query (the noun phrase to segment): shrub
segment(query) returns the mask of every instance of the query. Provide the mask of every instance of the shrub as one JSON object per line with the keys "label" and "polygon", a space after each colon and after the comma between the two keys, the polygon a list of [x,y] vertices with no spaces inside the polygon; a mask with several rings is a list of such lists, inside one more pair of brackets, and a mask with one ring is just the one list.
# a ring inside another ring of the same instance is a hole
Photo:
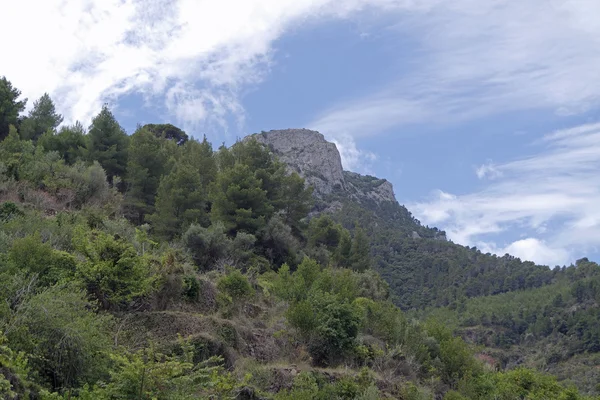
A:
{"label": "shrub", "polygon": [[144,256],[139,256],[133,246],[125,241],[99,231],[86,232],[82,229],[78,229],[73,240],[75,249],[84,257],[84,261],[79,263],[76,274],[91,295],[99,301],[103,308],[107,309],[131,300],[136,297],[147,294],[153,289],[153,280],[149,266],[150,260]]}
{"label": "shrub", "polygon": [[230,297],[233,302],[239,301],[249,297],[253,294],[253,290],[246,276],[242,274],[239,270],[235,269],[228,274],[219,279],[217,286],[218,290]]}
{"label": "shrub", "polygon": [[230,252],[231,244],[225,233],[225,226],[221,223],[217,223],[208,228],[203,227],[197,224],[192,224],[188,229],[183,236],[183,242],[192,255],[194,262],[200,269],[205,271],[212,269],[215,264],[220,258],[224,257]]}

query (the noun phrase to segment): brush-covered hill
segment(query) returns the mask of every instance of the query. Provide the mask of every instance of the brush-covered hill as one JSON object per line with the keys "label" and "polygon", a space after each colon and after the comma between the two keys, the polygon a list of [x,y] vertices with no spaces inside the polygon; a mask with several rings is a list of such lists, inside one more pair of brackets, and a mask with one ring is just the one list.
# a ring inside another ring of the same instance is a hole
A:
{"label": "brush-covered hill", "polygon": [[478,354],[479,348],[454,335],[443,319],[417,320],[404,312],[391,301],[409,308],[418,304],[402,303],[402,289],[416,294],[418,280],[407,280],[390,286],[376,271],[386,271],[380,236],[393,231],[403,243],[439,243],[455,248],[438,231],[422,227],[393,198],[390,184],[341,171],[340,187],[327,194],[299,174],[259,140],[250,139],[215,150],[207,140],[197,141],[170,124],[145,125],[128,136],[105,106],[86,129],[79,124],[58,128],[61,119],[48,95],[37,101],[25,117],[18,91],[5,79],[0,80],[0,93],[0,219],[0,397],[7,399],[402,399],[588,399],[576,389],[560,384],[554,377],[526,367],[500,371]]}

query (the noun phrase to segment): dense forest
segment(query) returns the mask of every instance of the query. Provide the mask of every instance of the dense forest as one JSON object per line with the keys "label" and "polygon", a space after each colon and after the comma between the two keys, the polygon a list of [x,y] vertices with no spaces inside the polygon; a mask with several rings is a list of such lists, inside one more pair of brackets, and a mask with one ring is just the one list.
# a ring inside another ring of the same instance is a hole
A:
{"label": "dense forest", "polygon": [[[0,78],[0,395],[6,399],[383,399],[423,400],[428,399],[591,399],[600,389],[587,381],[560,382],[535,362],[511,364],[511,358],[496,359],[494,352],[536,346],[549,364],[584,356],[597,369],[597,360],[589,358],[600,350],[598,307],[600,289],[598,264],[583,260],[573,267],[552,270],[508,257],[495,257],[439,239],[439,231],[422,226],[399,204],[366,204],[342,198],[339,192],[317,200],[301,176],[291,172],[266,147],[251,139],[215,149],[206,139],[198,140],[171,124],[144,124],[128,135],[105,105],[89,125],[65,125],[50,96],[41,96],[25,114],[26,101],[8,79]],[[334,214],[313,212],[336,197],[344,207]],[[357,186],[377,184],[371,178],[355,178]],[[544,352],[544,345],[554,346],[556,353]],[[587,368],[580,376],[594,377]]]}

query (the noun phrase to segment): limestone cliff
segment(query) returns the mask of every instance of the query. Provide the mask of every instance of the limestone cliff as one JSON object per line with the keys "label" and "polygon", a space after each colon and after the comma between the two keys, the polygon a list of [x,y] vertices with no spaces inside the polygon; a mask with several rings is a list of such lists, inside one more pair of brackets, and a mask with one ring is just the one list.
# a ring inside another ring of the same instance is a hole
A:
{"label": "limestone cliff", "polygon": [[343,170],[340,154],[334,143],[326,141],[323,135],[319,132],[305,129],[288,129],[284,130],[274,130],[253,135],[257,140],[270,148],[281,160],[287,164],[290,170],[295,171],[305,179],[307,183],[315,188],[315,193],[318,197],[322,198],[335,192],[344,192],[352,199],[356,201],[372,200],[378,203],[396,201],[391,183],[383,179],[366,176]]}

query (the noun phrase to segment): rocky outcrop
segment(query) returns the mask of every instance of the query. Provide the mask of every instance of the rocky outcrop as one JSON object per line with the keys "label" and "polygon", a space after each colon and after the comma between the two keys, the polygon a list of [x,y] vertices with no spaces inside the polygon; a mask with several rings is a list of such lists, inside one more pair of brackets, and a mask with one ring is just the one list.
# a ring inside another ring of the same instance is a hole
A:
{"label": "rocky outcrop", "polygon": [[315,188],[315,194],[319,197],[323,197],[335,192],[345,192],[356,201],[371,200],[379,203],[385,201],[396,201],[393,190],[392,184],[384,179],[380,179],[343,170],[340,154],[335,144],[327,141],[321,133],[306,129],[287,129],[285,130],[274,130],[253,135],[251,136],[269,147],[288,167],[291,171],[295,171],[305,179],[307,183]]}
{"label": "rocky outcrop", "polygon": [[248,140],[253,138],[265,145],[282,161],[286,164],[289,171],[294,171],[304,178],[307,184],[314,187],[314,194],[317,199],[315,206],[309,216],[325,213],[336,214],[349,202],[357,204],[363,209],[373,213],[373,217],[380,220],[373,222],[374,226],[381,224],[397,229],[412,238],[433,238],[446,241],[445,232],[424,227],[414,219],[408,210],[396,201],[392,184],[387,180],[343,170],[340,154],[335,144],[327,141],[321,133],[306,129],[285,129],[258,133],[243,139]]}
{"label": "rocky outcrop", "polygon": [[327,141],[321,133],[305,129],[289,129],[285,130],[275,130],[258,134],[251,136],[266,145],[293,171],[304,177],[308,184],[314,186],[316,195],[324,195],[329,194],[338,189],[344,189],[345,185],[340,155],[335,144]]}

